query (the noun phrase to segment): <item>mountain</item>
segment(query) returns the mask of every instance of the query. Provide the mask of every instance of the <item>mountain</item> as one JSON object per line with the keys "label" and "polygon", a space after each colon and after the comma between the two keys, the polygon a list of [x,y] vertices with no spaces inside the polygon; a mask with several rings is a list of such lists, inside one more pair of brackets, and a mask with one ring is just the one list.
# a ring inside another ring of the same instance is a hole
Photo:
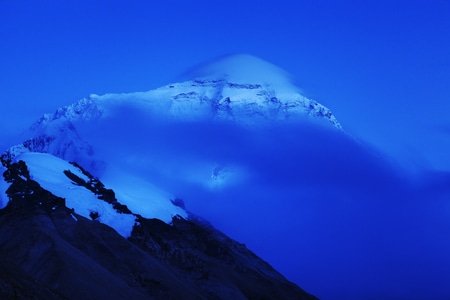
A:
{"label": "mountain", "polygon": [[319,126],[335,132],[342,132],[342,127],[328,108],[301,95],[282,70],[266,62],[247,55],[226,56],[186,72],[187,79],[151,91],[123,94],[93,95],[43,116],[31,126],[23,143],[9,148],[1,156],[3,178],[0,182],[0,245],[4,262],[0,266],[8,276],[0,277],[2,297],[10,298],[34,296],[39,299],[92,299],[96,298],[139,299],[316,299],[285,278],[243,245],[226,236],[197,215],[194,204],[192,213],[186,210],[183,198],[193,199],[199,186],[219,192],[223,187],[253,180],[256,173],[228,155],[235,152],[235,143],[244,147],[261,133],[286,126]]}
{"label": "mountain", "polygon": [[[92,95],[73,104],[56,110],[55,114],[47,114],[42,117],[30,128],[29,137],[22,147],[32,151],[51,153],[66,160],[82,161],[91,156],[93,152],[92,146],[85,142],[77,127],[81,123],[92,128],[96,122],[108,120],[116,123],[129,121],[125,115],[140,113],[140,118],[146,119],[150,122],[165,121],[194,122],[214,120],[219,121],[229,121],[246,126],[265,126],[289,122],[310,121],[314,120],[320,123],[327,123],[338,129],[343,128],[328,108],[315,101],[301,95],[285,73],[274,65],[248,55],[235,55],[224,57],[211,63],[199,66],[185,74],[190,79],[145,92],[118,94]],[[21,153],[26,149],[15,149]]]}
{"label": "mountain", "polygon": [[220,58],[195,67],[184,74],[177,82],[146,92],[119,94],[93,95],[43,116],[32,125],[21,143],[10,147],[1,155],[0,180],[0,298],[75,299],[315,299],[299,287],[324,299],[448,299],[450,275],[449,243],[445,236],[449,232],[447,175],[414,180],[381,152],[346,133],[328,108],[303,96],[285,73],[276,66],[247,55],[235,55]]}
{"label": "mountain", "polygon": [[[149,160],[161,160],[169,148],[179,147],[183,136],[195,135],[185,141],[183,156],[187,156],[190,147],[215,139],[219,133],[238,127],[238,131],[257,130],[301,122],[315,123],[341,131],[342,127],[328,108],[299,94],[286,72],[271,64],[250,55],[239,54],[223,57],[196,67],[185,73],[184,77],[189,79],[146,92],[120,94],[92,95],[73,104],[57,109],[55,113],[44,115],[30,127],[26,140],[21,144],[10,147],[2,156],[4,160],[12,161],[15,157],[28,152],[48,153],[67,161],[75,162],[108,183],[123,203],[132,207],[133,211],[140,209],[146,198],[151,195],[153,206],[160,207],[172,206],[163,217],[155,209],[146,217],[155,217],[168,222],[176,209],[173,204],[160,204],[176,196],[136,174],[136,164],[146,169],[168,169],[171,165],[166,165],[162,168]],[[214,159],[191,167],[182,166],[170,171],[172,177],[182,169],[208,169],[201,180],[210,185],[218,185],[226,178],[235,176],[240,167]],[[174,142],[168,141],[170,135],[178,137]],[[158,152],[160,145],[168,145]],[[131,171],[128,166],[132,156]],[[189,177],[197,176],[190,171]],[[168,156],[167,160],[173,160],[173,156]],[[207,126],[211,132],[201,127]],[[191,132],[184,132],[188,127]]]}
{"label": "mountain", "polygon": [[109,189],[78,165],[68,163],[48,154],[27,153],[12,161],[2,161],[6,168],[3,173],[4,179],[2,197],[6,194],[10,201],[0,212],[0,247],[2,256],[0,265],[1,299],[31,298],[36,299],[181,299],[316,299],[290,282],[241,244],[235,242],[206,223],[195,218],[187,218],[185,211],[180,208],[169,224],[155,218],[150,219],[130,211],[128,207],[118,202],[113,191]]}

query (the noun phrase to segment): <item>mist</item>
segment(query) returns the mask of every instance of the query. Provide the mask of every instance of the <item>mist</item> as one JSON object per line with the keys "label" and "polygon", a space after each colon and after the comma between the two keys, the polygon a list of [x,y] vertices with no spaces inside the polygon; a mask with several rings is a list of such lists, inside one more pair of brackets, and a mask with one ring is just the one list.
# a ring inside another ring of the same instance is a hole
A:
{"label": "mist", "polygon": [[0,126],[0,152],[2,152],[9,148],[12,144],[13,145],[17,144],[23,141],[23,136],[24,136],[22,132],[18,130],[11,129],[7,127]]}
{"label": "mist", "polygon": [[[413,176],[399,167],[387,156],[372,146],[343,132],[306,121],[265,127],[245,127],[225,122],[167,122],[142,116],[138,110],[121,107],[111,117],[99,120],[94,126],[76,124],[80,133],[94,148],[97,159],[138,175],[183,200],[188,211],[203,218],[262,257],[289,279],[322,299],[446,299],[450,297],[450,291],[447,286],[450,281],[450,238],[450,175],[444,172],[424,171]],[[101,178],[107,164],[97,164],[101,167],[92,171]]]}

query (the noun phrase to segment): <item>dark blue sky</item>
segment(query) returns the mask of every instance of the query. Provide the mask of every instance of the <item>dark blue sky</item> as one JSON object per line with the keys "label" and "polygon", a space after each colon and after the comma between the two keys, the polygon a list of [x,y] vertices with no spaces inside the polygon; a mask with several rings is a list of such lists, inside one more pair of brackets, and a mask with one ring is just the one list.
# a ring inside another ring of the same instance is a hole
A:
{"label": "dark blue sky", "polygon": [[330,107],[347,130],[408,162],[450,169],[450,160],[447,154],[450,150],[450,122],[447,117],[450,107],[450,3],[444,0],[418,1],[329,1],[325,0],[305,1],[118,1],[93,0],[89,1],[17,1],[7,0],[0,3],[0,86],[3,110],[8,112],[0,122],[0,129],[7,137],[9,132],[21,130],[40,115],[93,93],[145,91],[174,81],[178,74],[195,64],[228,53],[246,53],[254,55],[280,66],[292,74],[306,95]]}
{"label": "dark blue sky", "polygon": [[[450,171],[450,2],[446,0],[414,1],[328,1],[324,0],[298,1],[99,1],[1,0],[0,5],[0,90],[1,94],[0,147],[7,147],[17,135],[41,115],[91,94],[145,91],[177,80],[177,76],[198,63],[229,53],[249,53],[281,67],[293,75],[305,95],[329,107],[348,132],[390,154],[393,162],[420,171],[430,167]],[[391,291],[407,291],[423,299],[417,289],[437,286],[447,293],[448,265],[448,175],[425,174],[412,188],[409,174],[400,168],[393,173],[390,163],[380,162],[345,139],[335,138],[329,146],[329,135],[304,129],[296,147],[275,148],[285,154],[276,171],[287,176],[273,179],[270,148],[260,151],[260,157],[246,156],[261,147],[247,146],[248,152],[230,154],[230,159],[254,167],[262,176],[251,185],[263,192],[248,198],[247,184],[215,196],[227,199],[241,199],[240,214],[236,214],[236,204],[230,201],[202,202],[202,193],[186,199],[187,206],[215,220],[215,224],[268,258],[281,257],[287,261],[277,263],[285,274],[319,295],[324,295],[323,286],[330,287],[329,295],[335,290],[346,290],[348,282],[354,282],[355,299],[361,299],[355,279],[362,271],[375,270],[373,276],[360,277],[360,290],[369,287],[375,291],[383,286],[383,295],[396,296]],[[297,254],[293,250],[318,259],[291,265]],[[175,181],[179,194],[189,194],[190,187]],[[305,153],[304,157],[318,157],[319,161],[304,159],[290,164],[299,153]],[[274,195],[289,202],[284,206],[274,206]],[[297,191],[297,182],[283,182],[286,177],[301,181],[305,186]],[[277,217],[278,227],[267,221],[265,213]],[[282,250],[263,244],[268,241],[290,252],[283,256]],[[293,227],[298,231],[299,239],[289,238]],[[195,145],[191,145],[194,159],[201,153]],[[158,155],[169,152],[164,148],[161,152],[149,146]],[[206,191],[203,200],[209,201],[212,196]],[[298,273],[299,267],[312,272]],[[181,134],[189,143],[190,134]],[[146,168],[156,172],[163,168]],[[260,199],[257,206],[251,199]],[[312,141],[304,147],[303,140]]]}

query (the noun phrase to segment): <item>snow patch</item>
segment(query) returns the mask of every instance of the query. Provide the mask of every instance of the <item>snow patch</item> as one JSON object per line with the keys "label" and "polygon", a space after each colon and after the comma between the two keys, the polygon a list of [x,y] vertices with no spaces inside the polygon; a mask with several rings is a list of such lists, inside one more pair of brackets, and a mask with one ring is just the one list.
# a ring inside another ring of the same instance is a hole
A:
{"label": "snow patch", "polygon": [[171,222],[174,216],[179,215],[185,218],[189,217],[184,209],[173,204],[171,200],[177,198],[169,193],[160,189],[149,182],[143,179],[127,173],[112,166],[109,166],[101,177],[101,181],[108,187],[113,189],[119,202],[126,205],[133,212],[149,219],[154,218],[159,219],[167,223]]}
{"label": "snow patch", "polygon": [[126,238],[130,236],[135,222],[135,216],[128,214],[122,214],[117,212],[112,205],[104,201],[98,199],[96,195],[84,187],[76,185],[64,174],[64,170],[69,170],[84,180],[89,180],[78,168],[61,159],[46,153],[37,153],[29,152],[16,157],[15,161],[23,160],[27,165],[31,178],[39,183],[41,187],[60,197],[65,198],[67,207],[72,209],[79,214],[91,220],[90,213],[93,211],[97,212],[98,216],[97,220],[113,228],[120,234]]}
{"label": "snow patch", "polygon": [[71,214],[71,217],[76,221],[78,221],[78,218],[73,214]]}

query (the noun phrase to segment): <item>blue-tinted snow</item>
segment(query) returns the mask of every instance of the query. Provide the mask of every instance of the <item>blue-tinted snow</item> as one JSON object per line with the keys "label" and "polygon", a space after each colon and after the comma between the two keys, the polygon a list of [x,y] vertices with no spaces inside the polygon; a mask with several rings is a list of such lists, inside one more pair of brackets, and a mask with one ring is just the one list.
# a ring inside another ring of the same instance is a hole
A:
{"label": "blue-tinted snow", "polygon": [[130,214],[123,214],[116,211],[111,204],[97,198],[97,196],[84,187],[74,184],[64,173],[65,170],[69,170],[76,175],[85,180],[89,180],[80,170],[67,162],[61,159],[46,153],[31,153],[25,153],[17,157],[16,161],[21,160],[25,161],[30,173],[30,177],[41,185],[41,187],[60,197],[65,198],[66,206],[74,209],[76,213],[90,219],[90,212],[98,212],[99,216],[97,220],[113,228],[120,234],[125,237],[129,237],[135,222],[135,217]]}

